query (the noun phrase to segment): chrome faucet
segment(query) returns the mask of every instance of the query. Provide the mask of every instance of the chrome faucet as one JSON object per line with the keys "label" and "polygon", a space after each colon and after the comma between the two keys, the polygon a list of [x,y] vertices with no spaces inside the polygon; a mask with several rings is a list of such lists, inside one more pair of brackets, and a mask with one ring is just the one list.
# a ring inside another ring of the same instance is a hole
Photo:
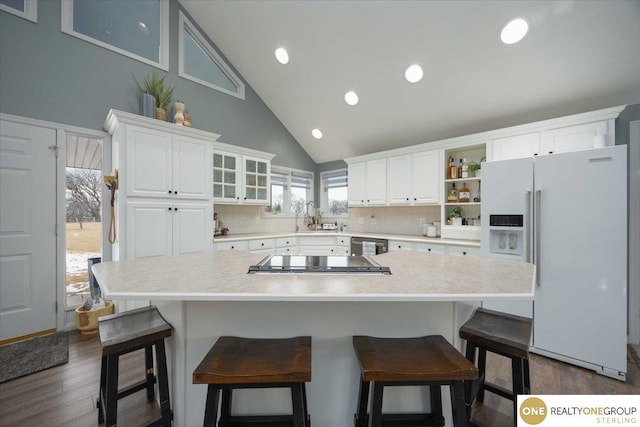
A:
{"label": "chrome faucet", "polygon": [[314,208],[312,214],[315,218],[315,204],[313,200],[308,201],[305,206],[304,219],[304,223],[305,227],[308,227],[309,223],[309,219],[310,215],[309,214],[309,210],[310,206]]}

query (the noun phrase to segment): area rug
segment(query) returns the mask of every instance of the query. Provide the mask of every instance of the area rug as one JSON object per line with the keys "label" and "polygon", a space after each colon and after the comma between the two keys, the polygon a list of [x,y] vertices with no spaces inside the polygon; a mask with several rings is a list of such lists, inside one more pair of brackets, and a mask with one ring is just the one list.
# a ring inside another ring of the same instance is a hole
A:
{"label": "area rug", "polygon": [[38,337],[15,343],[0,346],[0,383],[4,382],[46,369],[63,364],[68,362],[68,344],[66,332],[59,332],[59,333]]}

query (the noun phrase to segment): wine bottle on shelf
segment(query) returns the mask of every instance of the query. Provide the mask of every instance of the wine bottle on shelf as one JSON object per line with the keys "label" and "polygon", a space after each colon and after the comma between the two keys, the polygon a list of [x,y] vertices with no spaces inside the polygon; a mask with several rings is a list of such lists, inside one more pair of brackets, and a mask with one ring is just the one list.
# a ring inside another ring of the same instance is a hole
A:
{"label": "wine bottle on shelf", "polygon": [[463,178],[467,178],[469,177],[468,164],[467,159],[465,156],[462,160],[461,169],[461,173],[460,177]]}
{"label": "wine bottle on shelf", "polygon": [[455,183],[453,183],[451,188],[449,189],[447,198],[447,202],[450,203],[457,203],[458,201],[459,193],[455,186]]}
{"label": "wine bottle on shelf", "polygon": [[449,176],[449,179],[457,179],[458,177],[458,169],[452,156],[450,156]]}
{"label": "wine bottle on shelf", "polygon": [[463,182],[462,187],[459,191],[459,196],[458,194],[459,202],[462,203],[466,203],[470,202],[470,191],[468,187]]}
{"label": "wine bottle on shelf", "polygon": [[482,182],[478,181],[478,190],[476,195],[473,200],[474,202],[479,203],[481,202],[481,183]]}
{"label": "wine bottle on shelf", "polygon": [[457,177],[460,178],[462,177],[462,167],[463,159],[459,159],[459,164],[457,168]]}
{"label": "wine bottle on shelf", "polygon": [[454,159],[453,156],[450,155],[448,159],[448,164],[446,172],[446,179],[452,179],[451,171],[454,163]]}

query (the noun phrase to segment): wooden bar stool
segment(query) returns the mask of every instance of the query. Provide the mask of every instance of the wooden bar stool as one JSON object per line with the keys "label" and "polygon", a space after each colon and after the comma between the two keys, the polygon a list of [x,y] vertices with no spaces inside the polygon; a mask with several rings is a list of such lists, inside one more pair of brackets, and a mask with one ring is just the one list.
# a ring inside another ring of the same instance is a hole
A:
{"label": "wooden bar stool", "polygon": [[[310,425],[307,406],[305,383],[311,381],[311,337],[307,336],[282,339],[256,339],[222,336],[216,342],[193,373],[193,384],[208,384],[204,422],[204,426],[232,426],[236,427],[257,425],[307,427]],[[291,388],[293,415],[255,415],[247,416],[231,415],[232,390],[244,388]],[[222,390],[220,417],[218,422],[218,407]]]}
{"label": "wooden bar stool", "polygon": [[[145,425],[150,426],[170,426],[173,418],[173,414],[170,408],[168,377],[164,338],[171,336],[171,325],[166,322],[154,306],[149,306],[117,314],[100,317],[98,321],[99,334],[102,346],[102,356],[99,394],[97,404],[99,410],[98,419],[99,424],[106,420],[105,425],[109,427],[117,425],[117,412],[118,400],[141,390],[146,390],[148,402],[155,398],[155,383],[158,382],[161,415]],[[145,358],[146,378],[121,390],[118,389],[118,381],[119,359],[121,355],[144,348]],[[154,346],[157,360],[157,379],[154,370],[153,350]]]}
{"label": "wooden bar stool", "polygon": [[[465,384],[470,412],[474,398],[481,402],[484,400],[484,391],[486,390],[513,401],[514,425],[517,418],[517,394],[530,394],[529,347],[532,319],[486,309],[478,308],[472,316],[459,330],[460,338],[467,340],[466,358],[475,364],[477,352],[477,364],[480,374],[479,382]],[[504,356],[511,359],[512,369],[512,391],[508,390],[500,386],[485,381],[486,361],[486,351]]]}
{"label": "wooden bar stool", "polygon": [[[464,381],[474,380],[478,378],[478,369],[440,335],[433,335],[416,338],[376,338],[368,336],[353,336],[353,343],[361,371],[361,379],[358,406],[355,421],[355,427],[406,426],[444,426],[444,419],[442,415],[441,386],[447,384],[450,388],[454,422],[455,427],[467,427],[467,418],[464,391]],[[430,386],[430,395],[431,413],[395,414],[382,414],[383,392],[386,386],[414,386],[412,385]],[[370,383],[374,383],[371,407],[367,414]]]}

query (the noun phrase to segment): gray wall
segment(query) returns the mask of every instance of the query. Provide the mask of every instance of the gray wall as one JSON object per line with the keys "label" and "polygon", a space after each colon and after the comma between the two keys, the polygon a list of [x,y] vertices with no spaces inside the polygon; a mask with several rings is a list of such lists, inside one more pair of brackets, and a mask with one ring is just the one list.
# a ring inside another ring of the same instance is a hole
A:
{"label": "gray wall", "polygon": [[[33,23],[4,12],[0,12],[0,112],[100,130],[110,108],[137,113],[137,97],[133,74],[140,80],[152,71],[153,67],[61,32],[60,1],[38,1],[38,24]],[[246,81],[245,101],[178,77],[178,1],[170,0],[170,70],[166,82],[175,87],[174,98],[184,101],[192,115],[192,127],[221,134],[220,140],[226,143],[268,152],[275,154],[274,164],[313,171],[317,166]]]}
{"label": "gray wall", "polygon": [[620,145],[629,144],[630,134],[630,122],[636,120],[640,120],[640,104],[635,104],[633,105],[629,105],[621,112],[619,116],[616,120],[615,129],[616,141],[616,145]]}

